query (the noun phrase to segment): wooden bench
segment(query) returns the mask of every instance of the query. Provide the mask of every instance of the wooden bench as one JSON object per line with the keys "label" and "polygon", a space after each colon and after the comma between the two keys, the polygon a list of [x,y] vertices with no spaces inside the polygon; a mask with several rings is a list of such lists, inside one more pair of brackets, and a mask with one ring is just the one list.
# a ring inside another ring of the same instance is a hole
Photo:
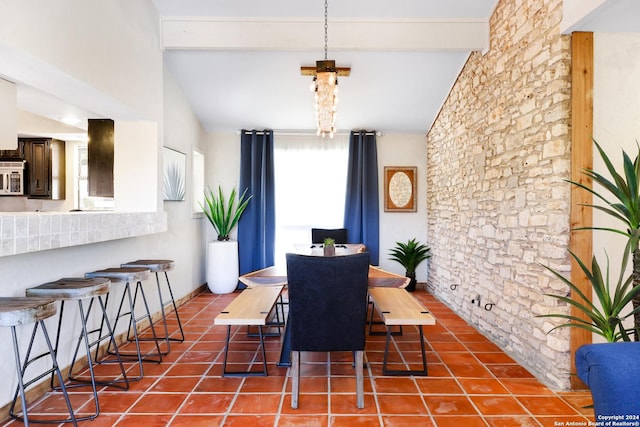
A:
{"label": "wooden bench", "polygon": [[[427,375],[427,368],[423,330],[423,325],[435,325],[435,319],[424,306],[417,301],[411,294],[404,289],[398,288],[389,288],[373,287],[369,289],[369,293],[387,329],[383,367],[383,375],[407,376],[410,375]],[[402,327],[404,325],[413,325],[418,327],[420,339],[422,362],[422,370],[391,370],[387,369],[387,365],[388,355],[392,332],[391,331],[392,326],[398,326]]]}
{"label": "wooden bench", "polygon": [[[247,288],[240,293],[214,320],[214,325],[227,325],[227,331],[222,376],[256,376],[256,375],[267,376],[267,371],[266,354],[264,344],[264,337],[261,328],[267,324],[267,319],[277,300],[284,286],[280,285],[278,286]],[[230,341],[231,325],[257,326],[263,360],[263,372],[245,371],[227,371],[226,368]]]}

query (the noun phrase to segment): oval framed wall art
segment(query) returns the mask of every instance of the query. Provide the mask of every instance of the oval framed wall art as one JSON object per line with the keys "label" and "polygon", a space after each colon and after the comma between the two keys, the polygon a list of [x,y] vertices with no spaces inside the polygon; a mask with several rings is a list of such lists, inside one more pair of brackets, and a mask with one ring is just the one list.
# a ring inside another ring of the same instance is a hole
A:
{"label": "oval framed wall art", "polygon": [[384,166],[384,212],[417,212],[416,184],[417,180],[417,167],[389,166]]}

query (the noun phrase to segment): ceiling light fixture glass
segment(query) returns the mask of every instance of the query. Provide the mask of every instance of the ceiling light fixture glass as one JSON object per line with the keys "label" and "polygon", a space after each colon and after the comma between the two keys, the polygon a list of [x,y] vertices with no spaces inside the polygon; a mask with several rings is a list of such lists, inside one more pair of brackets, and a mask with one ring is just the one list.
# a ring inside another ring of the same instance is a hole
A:
{"label": "ceiling light fixture glass", "polygon": [[332,139],[337,130],[335,125],[338,99],[338,76],[348,76],[350,72],[350,68],[337,68],[334,60],[328,60],[328,0],[324,1],[324,60],[316,61],[316,67],[302,67],[301,71],[303,75],[313,75],[313,80],[310,89],[314,93],[315,103],[315,114],[317,129],[317,134],[323,137],[327,135]]}

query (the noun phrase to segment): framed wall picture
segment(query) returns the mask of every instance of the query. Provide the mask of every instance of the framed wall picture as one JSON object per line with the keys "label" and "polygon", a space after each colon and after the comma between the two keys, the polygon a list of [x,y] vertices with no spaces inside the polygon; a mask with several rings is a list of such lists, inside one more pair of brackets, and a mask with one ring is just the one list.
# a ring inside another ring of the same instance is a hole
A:
{"label": "framed wall picture", "polygon": [[385,166],[384,169],[384,212],[417,212],[417,194],[416,190],[417,176],[417,167]]}
{"label": "framed wall picture", "polygon": [[181,201],[185,200],[186,190],[186,154],[166,147],[163,147],[163,190],[164,200],[169,201]]}

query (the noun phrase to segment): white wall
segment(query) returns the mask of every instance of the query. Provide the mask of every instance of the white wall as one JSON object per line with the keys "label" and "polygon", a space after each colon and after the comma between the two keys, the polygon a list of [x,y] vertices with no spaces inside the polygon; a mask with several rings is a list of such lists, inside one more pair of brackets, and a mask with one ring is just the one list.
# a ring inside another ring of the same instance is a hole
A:
{"label": "white wall", "polygon": [[563,0],[563,14],[560,31],[565,32],[570,31],[571,27],[577,24],[588,15],[599,7],[600,7],[609,0]]}
{"label": "white wall", "polygon": [[17,127],[17,112],[16,108],[17,100],[17,92],[15,83],[0,78],[0,117],[2,117],[2,121],[0,121],[0,149],[15,149],[17,143],[15,138]]}
{"label": "white wall", "polygon": [[160,43],[158,14],[150,0],[140,1],[119,0],[104,2],[88,2],[81,0],[57,0],[53,2],[33,0],[3,2],[0,17],[0,52],[3,58],[0,70],[10,80],[24,83],[78,106],[116,120],[155,120],[162,115],[162,92],[155,90],[162,85],[162,54]]}
{"label": "white wall", "polygon": [[[87,2],[80,0],[61,0],[54,2],[27,0],[18,2],[4,2],[0,19],[0,75],[10,81],[34,88],[101,117],[111,118],[128,129],[115,144],[116,155],[114,168],[116,172],[115,205],[117,210],[157,211],[159,206],[156,195],[159,141],[158,130],[150,131],[149,123],[157,124],[162,116],[162,52],[160,48],[159,17],[151,0],[135,1],[120,0],[105,2]],[[121,181],[135,173],[135,181]],[[148,163],[141,167],[139,161],[144,157]],[[4,119],[0,116],[0,128]]]}
{"label": "white wall", "polygon": [[158,202],[161,196],[161,188],[159,180],[160,160],[160,141],[157,121],[116,121],[114,130],[114,209],[118,211],[157,211],[159,207]]}
{"label": "white wall", "polygon": [[[216,191],[220,185],[225,193],[228,195],[232,188],[239,189],[240,179],[240,135],[234,132],[229,132],[225,133],[211,133],[206,135],[205,176],[205,187]],[[206,233],[205,237],[206,241],[215,240],[217,236],[209,222],[207,220],[206,225]],[[237,226],[230,235],[233,239],[237,238]]]}
{"label": "white wall", "polygon": [[[393,272],[404,274],[404,270],[401,265],[388,259],[388,253],[397,241],[405,241],[413,237],[422,242],[428,244],[426,232],[426,139],[424,135],[406,134],[387,134],[377,138],[379,177],[380,211],[380,266]],[[207,135],[206,184],[215,190],[219,184],[227,191],[239,185],[240,145],[240,136],[235,133],[214,133]],[[384,166],[418,166],[418,198],[417,213],[384,212],[384,187],[383,174]],[[426,282],[428,262],[424,262],[419,267],[417,273],[418,282]],[[207,229],[207,239],[211,240],[215,237],[210,225]]]}
{"label": "white wall", "polygon": [[[185,281],[184,286],[191,290],[205,283],[205,242],[203,238],[208,222],[200,215],[192,214],[194,184],[192,174],[193,149],[198,149],[202,154],[206,149],[204,132],[182,93],[169,73],[165,68],[164,89],[163,145],[186,154],[187,160],[186,187],[187,193],[185,201],[165,201],[161,203],[168,216],[168,228],[167,235],[162,240],[162,249],[167,253],[171,253],[176,262],[176,266],[180,266],[182,275],[180,279]],[[162,191],[158,196],[162,200]],[[161,185],[162,180],[158,178]]]}
{"label": "white wall", "polygon": [[[426,184],[426,170],[427,156],[426,136],[413,134],[386,134],[377,138],[379,177],[380,211],[380,266],[386,270],[400,274],[404,274],[404,268],[396,262],[388,259],[389,250],[399,241],[405,242],[412,238],[429,245],[427,233]],[[417,166],[417,212],[406,213],[402,212],[384,212],[384,181],[383,172],[385,166]],[[427,278],[428,259],[417,268],[416,275],[418,282],[426,282]]]}
{"label": "white wall", "polygon": [[640,34],[631,34],[595,33],[594,38],[594,138],[602,145],[608,148],[616,159],[621,160],[621,149],[633,154],[638,151],[636,141],[640,141]]}
{"label": "white wall", "polygon": [[[27,0],[18,2],[3,2],[0,18],[0,71],[21,69],[11,60],[15,55],[4,56],[4,52],[24,52],[24,47],[37,63],[47,65],[41,74],[23,74],[34,80],[49,81],[47,71],[62,66],[67,76],[76,76],[87,85],[87,93],[98,93],[113,101],[111,105],[128,104],[127,109],[141,112],[139,118],[128,118],[127,122],[139,121],[141,128],[150,127],[153,135],[140,146],[132,138],[120,152],[131,165],[147,162],[133,187],[150,194],[149,203],[167,210],[168,230],[163,233],[13,256],[0,256],[0,296],[23,296],[26,288],[65,277],[83,276],[86,272],[114,266],[137,259],[175,259],[175,270],[169,273],[175,297],[182,298],[203,284],[205,275],[203,230],[204,219],[192,216],[190,201],[163,202],[158,194],[160,186],[158,168],[162,160],[159,152],[163,143],[187,154],[187,192],[192,188],[190,169],[192,147],[205,150],[203,130],[171,77],[164,74],[158,40],[157,15],[150,0],[138,1],[121,0],[105,2],[87,2],[80,0],[63,0],[52,2]],[[0,386],[0,409],[11,401],[17,383],[9,328],[1,327],[0,342],[5,344],[0,355],[0,377],[6,380]],[[65,323],[59,359],[61,366],[68,366],[76,336],[74,325],[78,325],[78,313],[74,306],[65,308]],[[24,349],[31,329],[29,325],[19,328],[20,341]],[[112,297],[116,302],[122,294],[122,284],[113,284]],[[160,303],[150,293],[151,311],[158,312]],[[37,352],[45,346],[39,337],[36,341]],[[55,323],[53,318],[46,323],[55,334]],[[155,284],[150,280],[144,287],[152,291]],[[97,57],[90,52],[96,48],[102,49]],[[112,317],[117,304],[110,304]],[[62,82],[53,89],[65,88]],[[142,155],[136,152],[141,148],[146,152]],[[137,129],[128,129],[135,135]],[[69,15],[69,10],[79,11]]]}
{"label": "white wall", "polygon": [[[620,173],[622,172],[622,150],[626,151],[632,159],[640,152],[637,145],[640,139],[640,34],[632,34],[594,33],[594,139],[601,145]],[[623,237],[603,231],[595,231],[593,235],[593,252],[602,267],[606,265],[607,254],[611,263],[611,277],[614,284],[619,275],[621,258],[626,241]],[[602,212],[594,210],[594,226],[605,226],[620,229],[624,226]],[[594,169],[610,179],[610,177],[594,146]]]}

